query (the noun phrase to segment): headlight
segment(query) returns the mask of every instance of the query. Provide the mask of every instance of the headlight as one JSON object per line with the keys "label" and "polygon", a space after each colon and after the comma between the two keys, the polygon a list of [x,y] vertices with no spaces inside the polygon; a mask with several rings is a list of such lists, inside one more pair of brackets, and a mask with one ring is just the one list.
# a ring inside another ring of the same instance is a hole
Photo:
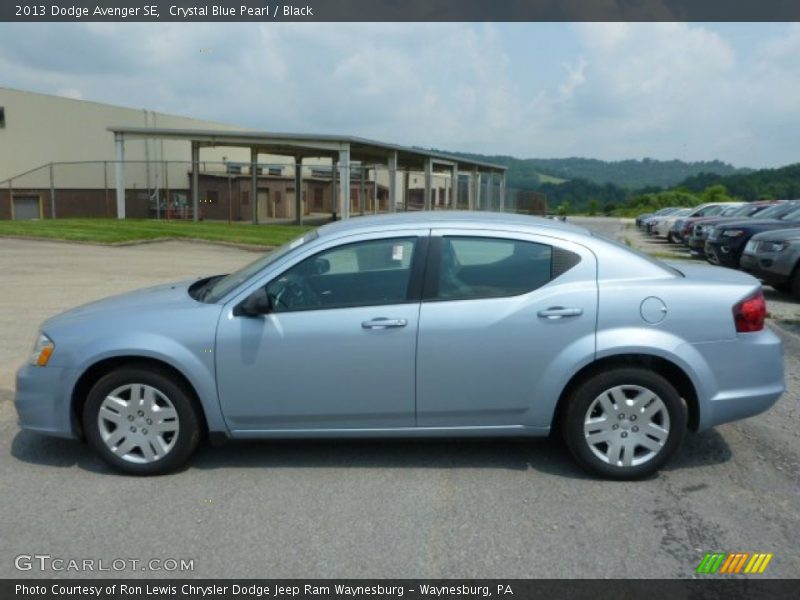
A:
{"label": "headlight", "polygon": [[740,229],[732,229],[724,232],[723,235],[727,237],[738,237],[745,234],[745,231]]}
{"label": "headlight", "polygon": [[768,252],[772,252],[776,253],[784,250],[789,247],[789,242],[785,241],[775,242],[766,241],[760,243],[759,247],[759,251]]}
{"label": "headlight", "polygon": [[46,366],[55,348],[55,346],[52,340],[44,334],[40,334],[35,344],[30,360],[30,364],[37,366]]}

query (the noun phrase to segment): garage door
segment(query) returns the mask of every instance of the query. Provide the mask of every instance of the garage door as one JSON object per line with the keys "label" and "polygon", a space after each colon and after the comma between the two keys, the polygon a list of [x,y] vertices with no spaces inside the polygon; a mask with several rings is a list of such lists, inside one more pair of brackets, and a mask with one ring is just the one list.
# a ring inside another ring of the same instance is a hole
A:
{"label": "garage door", "polygon": [[13,202],[14,204],[14,220],[28,220],[40,218],[40,213],[39,196],[14,196]]}

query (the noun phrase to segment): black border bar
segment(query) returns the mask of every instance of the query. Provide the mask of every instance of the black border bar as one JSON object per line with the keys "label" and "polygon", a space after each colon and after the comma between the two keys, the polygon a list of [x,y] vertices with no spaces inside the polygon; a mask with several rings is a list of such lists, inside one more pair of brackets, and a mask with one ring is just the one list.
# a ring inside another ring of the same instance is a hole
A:
{"label": "black border bar", "polygon": [[[512,600],[550,600],[561,598],[584,600],[613,600],[642,598],[647,600],[756,599],[785,600],[796,598],[796,580],[763,579],[758,576],[707,576],[700,579],[674,580],[519,580],[486,579],[440,580],[322,580],[314,579],[302,580],[156,579],[82,579],[38,580],[7,579],[0,581],[0,598],[6,600],[35,599],[44,600],[82,600],[86,599],[113,600],[179,600],[201,598],[205,600],[370,600],[377,598],[399,598],[417,600],[482,600],[486,598]],[[362,593],[355,594],[338,592],[336,585],[362,589]],[[329,593],[309,593],[307,586],[329,588]],[[203,587],[210,592],[202,595],[196,590]],[[438,589],[440,593],[431,593],[430,588]],[[22,592],[18,586],[26,586]]]}
{"label": "black border bar", "polygon": [[800,21],[800,3],[796,0],[311,0],[288,2],[269,0],[195,0],[4,0],[0,5],[0,22],[79,22],[83,21],[138,22],[372,22],[613,22],[621,21],[640,22],[656,21],[779,22]]}

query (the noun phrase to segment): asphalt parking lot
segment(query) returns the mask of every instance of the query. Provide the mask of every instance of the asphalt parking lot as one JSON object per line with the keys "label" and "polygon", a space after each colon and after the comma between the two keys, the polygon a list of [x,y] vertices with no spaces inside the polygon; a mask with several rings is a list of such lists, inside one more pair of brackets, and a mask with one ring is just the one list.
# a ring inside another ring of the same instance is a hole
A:
{"label": "asphalt parking lot", "polygon": [[[800,337],[776,328],[785,342],[788,391],[769,413],[699,434],[690,434],[675,460],[654,479],[629,483],[596,481],[580,472],[560,442],[518,440],[452,441],[351,441],[237,443],[218,448],[203,447],[186,470],[170,476],[142,479],[115,474],[79,442],[45,438],[18,430],[13,405],[13,370],[27,358],[39,323],[49,315],[99,297],[162,282],[227,271],[255,258],[253,252],[212,245],[170,242],[111,248],[48,242],[0,239],[0,424],[0,577],[85,576],[169,576],[175,573],[134,570],[95,573],[16,571],[15,556],[42,553],[65,559],[193,559],[194,570],[180,575],[195,577],[413,577],[428,578],[691,577],[706,552],[770,552],[775,555],[764,577],[800,577]],[[611,235],[638,236],[616,219],[575,220]],[[770,310],[793,315],[798,305],[770,293]]]}

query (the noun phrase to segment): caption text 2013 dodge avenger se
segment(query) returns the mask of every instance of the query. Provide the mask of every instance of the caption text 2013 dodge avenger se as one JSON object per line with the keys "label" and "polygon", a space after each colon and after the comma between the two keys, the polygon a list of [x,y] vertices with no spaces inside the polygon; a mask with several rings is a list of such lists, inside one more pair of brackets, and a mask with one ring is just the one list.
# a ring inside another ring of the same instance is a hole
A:
{"label": "caption text 2013 dodge avenger se", "polygon": [[698,430],[760,413],[770,407],[784,391],[782,341],[765,326],[766,305],[757,280],[741,272],[704,265],[669,266],[573,225],[533,217],[485,213],[438,212],[364,217],[323,226],[232,274],[147,289],[91,303],[47,320],[43,325],[29,364],[18,370],[15,402],[21,427],[46,434],[87,439],[105,461],[131,474],[155,474],[174,470],[186,462],[204,434],[213,439],[420,436],[544,436],[557,426],[578,462],[592,472],[609,478],[634,479],[653,473],[676,451],[687,429]]}

